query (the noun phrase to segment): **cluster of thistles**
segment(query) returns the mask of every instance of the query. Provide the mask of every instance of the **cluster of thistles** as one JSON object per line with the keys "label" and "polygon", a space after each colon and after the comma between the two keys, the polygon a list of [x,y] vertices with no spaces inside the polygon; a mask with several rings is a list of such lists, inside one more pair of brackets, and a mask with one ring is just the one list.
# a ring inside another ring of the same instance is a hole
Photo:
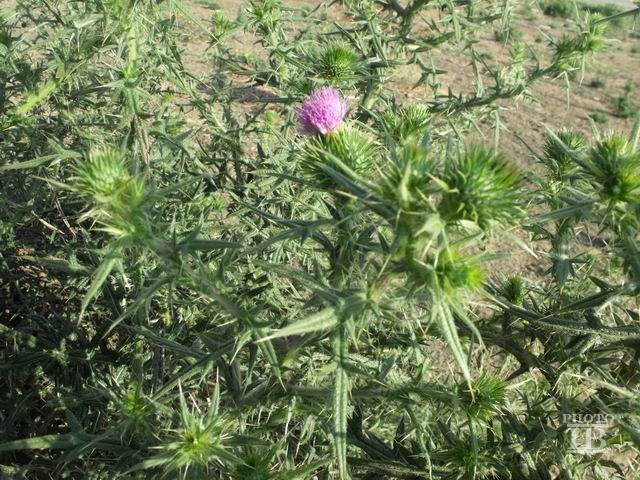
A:
{"label": "cluster of thistles", "polygon": [[318,134],[325,135],[335,130],[340,124],[346,115],[348,110],[347,104],[337,90],[331,87],[322,87],[314,92],[309,98],[304,101],[298,111],[298,118],[300,126],[300,132],[309,135],[313,135]]}

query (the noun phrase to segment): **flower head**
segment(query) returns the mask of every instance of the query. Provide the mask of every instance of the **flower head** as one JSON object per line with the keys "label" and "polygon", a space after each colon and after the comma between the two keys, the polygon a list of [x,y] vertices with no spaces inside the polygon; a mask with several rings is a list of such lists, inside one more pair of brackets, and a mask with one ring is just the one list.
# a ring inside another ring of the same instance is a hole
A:
{"label": "flower head", "polygon": [[324,135],[336,129],[342,121],[346,114],[348,109],[346,103],[339,92],[335,89],[331,87],[324,87],[315,91],[308,99],[304,101],[298,112],[298,117],[301,132],[308,135],[319,134]]}

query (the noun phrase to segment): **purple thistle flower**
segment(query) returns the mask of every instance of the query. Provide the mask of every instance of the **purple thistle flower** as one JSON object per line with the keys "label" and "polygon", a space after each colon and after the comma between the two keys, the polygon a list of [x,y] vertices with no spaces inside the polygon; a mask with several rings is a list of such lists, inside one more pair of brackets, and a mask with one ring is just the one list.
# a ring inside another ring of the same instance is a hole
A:
{"label": "purple thistle flower", "polygon": [[348,108],[340,93],[335,88],[329,87],[322,87],[314,92],[310,97],[303,102],[297,113],[301,132],[308,135],[319,134],[325,135],[338,127],[347,113]]}

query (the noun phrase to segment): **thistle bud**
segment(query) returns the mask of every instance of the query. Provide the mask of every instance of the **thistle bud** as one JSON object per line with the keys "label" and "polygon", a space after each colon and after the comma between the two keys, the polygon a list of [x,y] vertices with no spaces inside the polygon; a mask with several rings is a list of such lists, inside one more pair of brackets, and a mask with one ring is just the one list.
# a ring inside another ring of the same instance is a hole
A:
{"label": "thistle bud", "polygon": [[508,301],[517,305],[521,304],[525,296],[525,291],[523,279],[520,277],[508,277],[502,284],[499,289],[499,294],[504,297]]}
{"label": "thistle bud", "polygon": [[409,214],[423,213],[427,211],[426,204],[430,202],[430,195],[435,191],[432,180],[437,168],[436,163],[430,157],[427,149],[414,142],[407,144],[397,151],[392,152],[392,160],[383,173],[380,190],[381,195],[390,201],[399,211]]}
{"label": "thistle bud", "polygon": [[431,120],[431,113],[426,105],[415,104],[411,104],[402,107],[396,111],[390,110],[383,115],[382,119],[383,129],[392,137],[395,142],[402,143],[411,139],[418,139],[424,135]]}
{"label": "thistle bud", "polygon": [[317,135],[309,138],[303,148],[303,168],[306,174],[314,179],[321,186],[328,189],[335,184],[333,178],[325,171],[324,167],[329,167],[350,177],[357,176],[369,176],[373,160],[377,154],[377,149],[374,143],[363,133],[352,127],[344,127],[329,135]]}
{"label": "thistle bud", "polygon": [[520,177],[501,155],[490,152],[482,148],[476,147],[469,150],[464,154],[448,162],[442,179],[446,187],[438,208],[443,218],[449,223],[455,223],[464,220],[472,221],[483,229],[488,229],[493,224],[513,224],[522,214],[522,209],[519,205],[520,193],[519,185]]}
{"label": "thistle bud", "polygon": [[144,204],[148,194],[144,180],[138,176],[130,175],[125,155],[114,149],[91,151],[76,169],[73,179],[73,189],[79,193],[91,199],[92,209],[84,216],[91,216],[104,225],[107,231],[118,237],[131,237],[140,240],[149,237],[151,230],[151,224],[144,210]]}
{"label": "thistle bud", "polygon": [[248,19],[248,25],[254,27],[267,37],[273,34],[276,30],[281,20],[280,13],[282,10],[282,5],[280,0],[254,0],[250,2],[246,12]]}
{"label": "thistle bud", "polygon": [[543,150],[544,156],[542,160],[557,180],[561,180],[575,165],[568,150],[577,153],[583,150],[585,142],[584,138],[581,134],[567,130],[562,130],[557,132],[555,137],[550,135],[546,138]]}
{"label": "thistle bud", "polygon": [[221,11],[216,11],[212,14],[211,21],[212,26],[211,31],[212,43],[214,44],[219,42],[235,28],[235,23],[227,18]]}
{"label": "thistle bud", "polygon": [[461,404],[468,414],[471,419],[481,422],[487,422],[504,408],[506,401],[506,385],[504,381],[498,377],[483,373],[477,379],[473,380],[470,390],[467,382],[458,385],[459,391],[459,397]]}
{"label": "thistle bud", "polygon": [[153,412],[151,405],[138,389],[134,388],[130,388],[118,401],[118,409],[122,412],[124,419],[124,423],[125,429],[131,429],[132,432],[141,431],[147,432],[150,427],[150,417]]}
{"label": "thistle bud", "polygon": [[128,171],[125,158],[120,152],[114,149],[107,149],[105,150],[95,150],[89,153],[87,158],[76,168],[75,185],[76,190],[85,195],[92,197],[96,203],[108,203],[118,192],[124,188],[130,180],[131,176]]}
{"label": "thistle bud", "polygon": [[599,50],[604,46],[603,35],[606,28],[606,23],[597,23],[598,17],[593,16],[588,19],[585,27],[577,36],[568,36],[566,35],[555,44],[555,51],[553,59],[553,69],[558,73],[569,72],[576,69],[581,66],[586,56]]}
{"label": "thistle bud", "polygon": [[311,59],[318,65],[317,70],[318,75],[327,80],[334,83],[346,80],[352,77],[358,71],[360,64],[359,56],[343,43],[337,42],[332,42],[327,45],[319,54],[317,59]]}
{"label": "thistle bud", "polygon": [[624,136],[616,134],[611,134],[597,143],[590,151],[588,157],[587,172],[599,188],[601,197],[606,200],[628,202],[637,200],[640,192],[640,152],[634,151]]}

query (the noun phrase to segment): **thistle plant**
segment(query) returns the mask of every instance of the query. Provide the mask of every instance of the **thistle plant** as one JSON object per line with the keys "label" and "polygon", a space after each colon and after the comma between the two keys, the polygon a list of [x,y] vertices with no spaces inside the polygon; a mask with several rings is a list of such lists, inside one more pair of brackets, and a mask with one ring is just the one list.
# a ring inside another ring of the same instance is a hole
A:
{"label": "thistle plant", "polygon": [[[637,468],[640,422],[638,414],[639,291],[640,119],[626,132],[583,135],[571,123],[537,143],[522,131],[531,159],[505,146],[499,113],[521,99],[533,99],[532,84],[562,77],[568,83],[604,45],[607,23],[636,15],[637,8],[605,18],[586,15],[536,46],[515,42],[493,63],[481,54],[478,39],[509,28],[516,13],[511,2],[344,1],[302,9],[276,0],[250,0],[239,5],[237,15],[217,9],[201,19],[191,2],[21,0],[0,18],[0,304],[0,478],[187,478],[284,480],[317,478],[470,479],[632,478]],[[607,453],[590,456],[576,453],[569,414],[608,414]],[[442,54],[459,69],[469,68],[468,84],[447,81]],[[475,125],[492,140],[472,141],[467,135]],[[414,90],[400,92],[397,78],[405,78]]]}

